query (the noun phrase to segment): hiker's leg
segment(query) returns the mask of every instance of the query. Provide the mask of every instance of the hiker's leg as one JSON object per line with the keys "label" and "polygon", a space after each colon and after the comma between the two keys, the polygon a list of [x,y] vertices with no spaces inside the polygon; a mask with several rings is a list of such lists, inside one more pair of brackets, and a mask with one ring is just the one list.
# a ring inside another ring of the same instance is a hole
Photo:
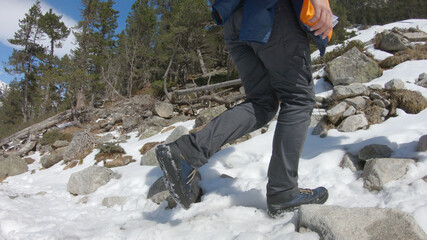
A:
{"label": "hiker's leg", "polygon": [[193,167],[198,168],[207,163],[208,159],[225,144],[234,140],[263,126],[271,120],[276,114],[278,107],[278,100],[271,86],[268,74],[264,66],[250,45],[239,40],[238,34],[240,29],[242,9],[238,9],[224,26],[226,45],[236,65],[246,93],[246,101],[226,111],[212,121],[200,131],[180,138],[176,142],[188,161]]}
{"label": "hiker's leg", "polygon": [[266,67],[276,94],[281,103],[273,143],[273,150],[268,173],[267,198],[269,202],[289,200],[294,198],[298,193],[298,165],[300,156],[304,143],[310,121],[311,113],[315,103],[311,71],[311,64],[309,47],[309,43],[306,35],[298,24],[296,16],[289,1],[280,0],[276,6],[275,22],[269,43],[265,45],[254,44],[257,54]]}

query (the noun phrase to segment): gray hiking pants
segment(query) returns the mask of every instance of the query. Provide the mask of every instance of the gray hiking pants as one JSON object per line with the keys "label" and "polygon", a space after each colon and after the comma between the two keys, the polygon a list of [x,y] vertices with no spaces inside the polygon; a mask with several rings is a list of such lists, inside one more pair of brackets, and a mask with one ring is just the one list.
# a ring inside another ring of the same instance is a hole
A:
{"label": "gray hiking pants", "polygon": [[298,163],[308,129],[311,114],[315,101],[313,89],[309,43],[306,33],[301,29],[289,0],[281,0],[276,4],[274,26],[268,43],[266,44],[244,42],[239,40],[239,34],[242,16],[242,8],[236,10],[224,26],[224,34],[227,47],[236,65],[246,93],[246,101],[226,111],[212,121],[201,131],[180,137],[176,142],[189,163],[194,167],[198,168],[207,163],[208,159],[225,144],[232,141],[265,125],[274,117],[280,105],[279,115],[273,141],[273,149],[268,171],[267,198],[268,203],[276,203],[293,199],[299,193],[298,186]]}

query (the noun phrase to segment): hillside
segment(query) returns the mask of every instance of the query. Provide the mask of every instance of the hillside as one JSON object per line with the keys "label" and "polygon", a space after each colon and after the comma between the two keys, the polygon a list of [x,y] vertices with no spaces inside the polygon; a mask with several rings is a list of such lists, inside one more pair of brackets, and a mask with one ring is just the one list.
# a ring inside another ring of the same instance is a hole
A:
{"label": "hillside", "polygon": [[[201,170],[203,195],[200,202],[194,203],[188,211],[178,207],[169,210],[167,201],[157,204],[147,197],[151,186],[163,175],[157,166],[141,166],[140,163],[147,153],[143,155],[140,150],[145,144],[165,141],[171,134],[169,126],[160,127],[158,131],[145,138],[140,135],[144,130],[124,131],[131,121],[126,115],[132,112],[145,113],[145,109],[118,104],[117,109],[123,112],[124,121],[113,128],[118,113],[104,109],[94,110],[91,121],[107,128],[110,123],[113,130],[95,133],[96,138],[108,138],[107,142],[116,142],[133,161],[128,161],[127,165],[111,169],[109,181],[92,193],[75,196],[69,192],[70,179],[72,175],[95,165],[99,147],[92,151],[72,167],[64,170],[67,165],[60,161],[48,167],[43,167],[42,159],[55,153],[42,154],[40,149],[31,152],[27,159],[33,159],[25,173],[7,178],[0,182],[0,239],[319,239],[319,234],[311,231],[298,231],[301,215],[298,211],[287,213],[280,219],[270,219],[266,213],[265,185],[267,181],[266,174],[272,148],[271,144],[276,122],[272,121],[261,133],[253,134],[249,140],[234,144],[216,153]],[[416,230],[427,232],[427,152],[417,151],[420,138],[427,134],[427,109],[412,115],[397,107],[395,114],[382,122],[350,132],[344,132],[331,128],[324,138],[312,134],[314,125],[310,128],[300,162],[299,175],[300,187],[326,186],[331,194],[325,206],[357,212],[371,211],[367,214],[375,218],[375,211],[386,209],[397,211],[415,222]],[[388,156],[393,159],[406,159],[402,175],[384,184],[378,190],[371,186],[361,169],[352,170],[341,166],[344,156],[360,154],[363,148],[373,144],[385,145],[393,152]],[[361,85],[371,89],[379,86],[380,92],[393,78],[402,80],[405,89],[417,91],[427,99],[427,88],[416,84],[420,75],[427,72],[427,60],[404,61],[393,68],[382,71],[382,76]],[[358,31],[355,39],[362,40],[373,57],[379,61],[391,55],[372,47],[372,41],[376,31],[398,27],[418,27],[427,32],[427,20],[412,19]],[[333,86],[324,77],[324,68],[314,73],[316,97],[327,98],[333,94]],[[335,216],[330,219],[339,219],[348,227],[364,223],[354,215],[348,214],[341,218]],[[189,131],[195,127],[195,119],[179,121],[169,125]],[[170,122],[160,118],[153,118],[146,126]],[[67,129],[72,123],[58,125],[58,129]],[[375,223],[380,224],[388,221],[381,219]],[[329,51],[340,46],[330,46]],[[97,166],[103,166],[102,159]],[[106,115],[103,119],[97,117]]]}

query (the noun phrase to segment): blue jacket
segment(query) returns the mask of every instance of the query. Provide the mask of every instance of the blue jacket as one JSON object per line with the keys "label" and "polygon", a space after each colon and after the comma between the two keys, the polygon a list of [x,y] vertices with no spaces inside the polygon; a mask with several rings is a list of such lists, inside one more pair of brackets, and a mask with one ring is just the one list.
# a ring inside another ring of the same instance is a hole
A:
{"label": "blue jacket", "polygon": [[[212,14],[215,21],[218,25],[223,25],[229,18],[237,7],[243,4],[244,9],[243,13],[241,30],[240,31],[240,40],[245,41],[250,41],[264,43],[268,42],[272,29],[274,21],[274,7],[278,0],[216,0],[212,7]],[[323,40],[320,36],[315,36],[313,32],[310,31],[308,26],[304,25],[298,17],[301,26],[313,39],[319,49],[322,56],[324,55],[328,42],[328,38]],[[302,0],[292,0],[293,6],[297,16],[299,16],[301,11],[301,4]],[[219,16],[223,17],[221,20]]]}

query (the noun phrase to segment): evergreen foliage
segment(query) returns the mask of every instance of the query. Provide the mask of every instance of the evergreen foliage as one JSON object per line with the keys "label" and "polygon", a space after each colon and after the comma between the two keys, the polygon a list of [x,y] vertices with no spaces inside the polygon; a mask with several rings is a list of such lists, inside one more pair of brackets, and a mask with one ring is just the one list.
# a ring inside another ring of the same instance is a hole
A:
{"label": "evergreen foliage", "polygon": [[[234,65],[223,40],[223,28],[215,24],[211,18],[210,2],[205,0],[135,0],[127,19],[125,29],[116,35],[118,11],[114,9],[115,0],[81,0],[81,18],[76,26],[66,26],[62,21],[62,16],[57,15],[50,10],[42,14],[39,0],[34,4],[19,22],[19,29],[9,42],[15,46],[7,64],[6,71],[16,76],[16,81],[12,82],[7,95],[3,97],[3,106],[0,110],[0,136],[4,135],[16,126],[24,126],[37,119],[44,118],[64,109],[80,110],[88,106],[93,106],[99,101],[114,100],[118,98],[129,98],[138,93],[143,89],[161,99],[170,88],[191,83],[203,84],[223,81],[237,76]],[[353,35],[345,30],[355,24],[370,25],[386,23],[409,18],[427,18],[427,5],[424,0],[330,0],[332,10],[339,18],[339,23],[334,29],[334,36],[329,44],[341,43]],[[55,56],[55,51],[72,31],[76,38],[77,48],[60,59]],[[355,44],[351,43],[316,61],[324,62],[334,58]],[[49,40],[49,46],[42,46],[42,37]],[[220,73],[210,77],[210,73],[215,71]]]}

